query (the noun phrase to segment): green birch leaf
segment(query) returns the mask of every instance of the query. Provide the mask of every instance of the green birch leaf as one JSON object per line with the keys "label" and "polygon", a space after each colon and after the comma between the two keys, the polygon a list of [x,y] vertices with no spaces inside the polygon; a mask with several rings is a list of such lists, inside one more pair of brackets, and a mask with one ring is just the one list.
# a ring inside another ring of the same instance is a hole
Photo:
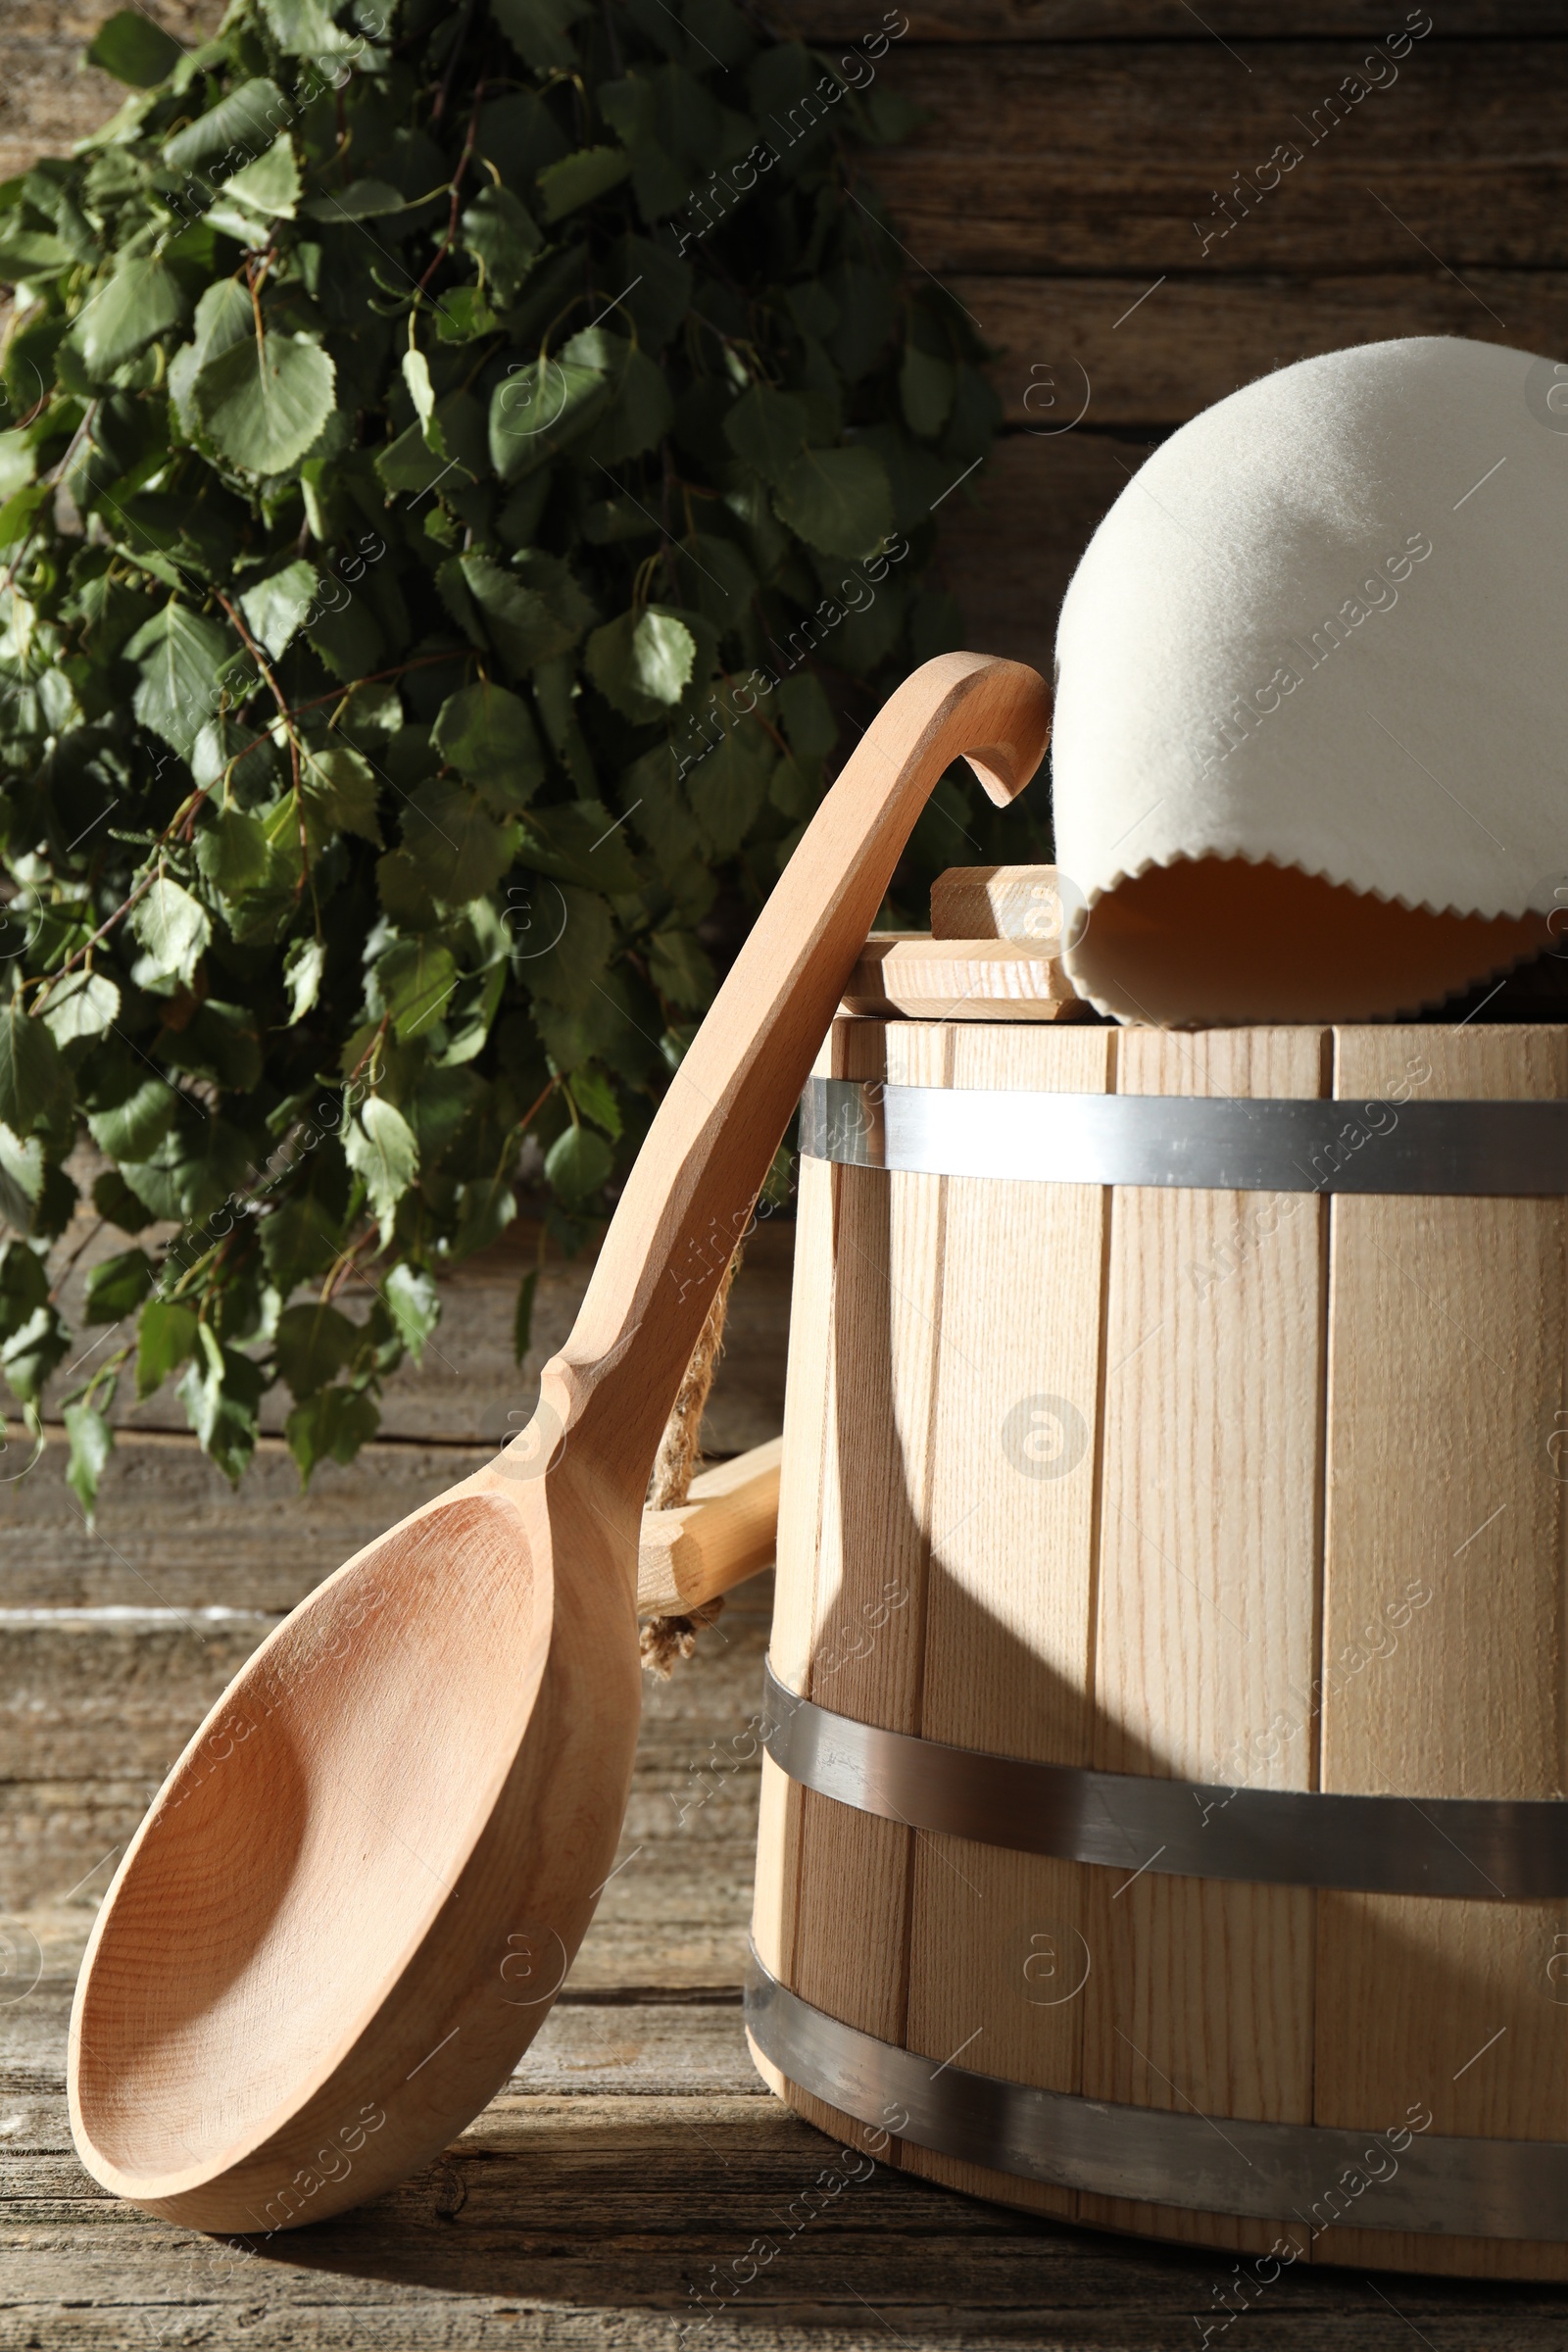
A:
{"label": "green birch leaf", "polygon": [[448,905],[462,905],[492,889],[512,860],[513,836],[491,819],[474,792],[448,779],[423,783],[406,806],[402,820],[402,840],[431,892]]}
{"label": "green birch leaf", "polygon": [[166,80],[182,55],[179,44],[150,18],[136,9],[123,9],[105,20],[85,51],[85,62],[133,89],[149,89]]}
{"label": "green birch leaf", "polygon": [[218,624],[172,601],[131,637],[125,648],[126,657],[137,663],[141,674],[132,700],[136,716],[182,757],[188,757],[199,734],[220,700],[217,675],[235,649],[231,637]]}
{"label": "green birch leaf", "polygon": [[952,410],[956,385],[955,370],[949,362],[923,352],[912,342],[906,345],[900,371],[899,384],[901,404],[909,429],[922,438],[935,439],[941,432]]}
{"label": "green birch leaf", "polygon": [[130,924],[158,973],[172,974],[188,983],[211,938],[211,921],[199,902],[166,874],[156,879],[131,911]]}
{"label": "green birch leaf", "polygon": [[257,474],[276,474],[295,465],[318,438],[332,412],[336,377],[334,363],[320,345],[305,337],[268,331],[259,350],[254,339],[236,344],[204,366],[192,385],[193,404],[214,443],[235,466]]}
{"label": "green birch leaf", "polygon": [[0,1243],[0,1339],[9,1340],[21,1331],[48,1303],[49,1278],[44,1259],[22,1241]]}
{"label": "green birch leaf", "polygon": [[438,714],[432,734],[432,742],[500,813],[524,807],[545,777],[544,754],[531,712],[523,699],[483,679],[449,698]]}
{"label": "green birch leaf", "polygon": [[180,322],[189,313],[190,304],[173,272],[159,259],[151,255],[122,260],[90,296],[70,333],[93,376],[101,378],[134,358],[151,340]]}
{"label": "green birch leaf", "polygon": [[770,736],[753,719],[727,729],[721,741],[687,773],[687,796],[713,858],[721,860],[734,855],[754,824],[763,803],[777,756]]}
{"label": "green birch leaf", "polygon": [[781,488],[808,442],[808,414],[803,400],[761,383],[754,384],[728,412],[723,420],[723,435],[733,452],[775,489]]}
{"label": "green birch leaf", "polygon": [[196,305],[192,341],[181,347],[170,366],[169,386],[181,425],[189,436],[197,434],[200,424],[190,397],[195,378],[208,360],[254,335],[254,312],[248,291],[243,282],[225,278],[207,286]]}
{"label": "green birch leaf", "polygon": [[674,418],[674,402],[662,368],[634,345],[627,352],[614,403],[588,435],[584,447],[590,462],[611,466],[654,449],[670,429]]}
{"label": "green birch leaf", "polygon": [[891,486],[880,459],[869,448],[808,449],[789,466],[774,502],[781,519],[811,546],[826,554],[853,559],[869,557],[896,527]]}
{"label": "green birch leaf", "polygon": [[834,749],[839,729],[820,680],[807,671],[784,681],[778,690],[778,706],[791,749],[804,761],[822,760]]}
{"label": "green birch leaf", "polygon": [[537,180],[545,220],[554,223],[622,182],[632,169],[632,158],[623,148],[599,145],[583,149],[540,171]]}
{"label": "green birch leaf", "polygon": [[71,245],[49,233],[13,227],[0,235],[0,275],[8,282],[53,274],[70,266],[74,258]]}
{"label": "green birch leaf", "polygon": [[371,1097],[343,1133],[343,1151],[350,1166],[365,1182],[369,1201],[386,1237],[398,1202],[411,1188],[418,1169],[417,1144],[411,1128],[394,1106],[380,1097]]}
{"label": "green birch leaf", "polygon": [[37,452],[30,436],[16,430],[0,433],[0,501],[9,500],[15,492],[33,481],[37,463]]}
{"label": "green birch leaf", "polygon": [[496,314],[478,286],[460,286],[450,290],[442,297],[435,314],[436,332],[439,341],[449,344],[462,344],[487,334],[497,325]]}
{"label": "green birch leaf", "polygon": [[612,707],[636,723],[663,718],[678,705],[692,676],[698,649],[695,635],[677,613],[652,604],[639,612],[629,612],[595,631],[589,639],[585,656],[588,674]]}
{"label": "green birch leaf", "polygon": [[677,929],[665,929],[654,934],[650,945],[649,973],[654,986],[668,1003],[681,1008],[704,1009],[711,1002],[717,983],[714,968],[706,951],[693,933]]}
{"label": "green birch leaf", "polygon": [[58,1045],[64,1046],[102,1035],[120,1012],[121,995],[118,985],[105,974],[81,971],[69,975],[51,990],[41,1015]]}
{"label": "green birch leaf", "polygon": [[377,813],[379,779],[365,756],[344,743],[303,748],[302,754],[302,788],[307,802],[331,830],[353,833],[380,848],[382,840]]}
{"label": "green birch leaf", "polygon": [[136,1391],[139,1401],[151,1396],[173,1370],[187,1361],[195,1346],[198,1324],[197,1310],[183,1303],[153,1298],[143,1307],[139,1323],[136,1368]]}
{"label": "green birch leaf", "polygon": [[258,1409],[267,1383],[264,1372],[251,1358],[219,1343],[206,1323],[198,1326],[199,1351],[190,1361],[178,1389],[189,1421],[201,1445],[234,1486],[238,1484],[252,1457],[258,1433]]}
{"label": "green birch leaf", "polygon": [[66,1479],[91,1529],[95,1522],[100,1479],[114,1446],[113,1431],[106,1417],[92,1404],[82,1401],[64,1405],[63,1412],[69,1446]]}
{"label": "green birch leaf", "polygon": [[355,36],[335,24],[331,5],[323,5],[321,0],[262,0],[262,8],[270,30],[279,47],[294,56],[331,58],[354,49]]}
{"label": "green birch leaf", "polygon": [[521,855],[528,866],[554,880],[574,883],[610,897],[638,890],[642,880],[627,843],[625,826],[600,800],[589,800],[530,812],[523,822]]}
{"label": "green birch leaf", "polygon": [[265,830],[255,816],[237,808],[220,808],[213,822],[197,832],[194,846],[197,865],[204,878],[227,897],[234,897],[259,884],[269,871],[270,852]]}
{"label": "green birch leaf", "polygon": [[381,1290],[399,1338],[416,1365],[421,1362],[423,1347],[440,1321],[440,1300],[433,1277],[402,1260],[389,1271]]}
{"label": "green birch leaf", "polygon": [[174,171],[187,172],[238,149],[254,154],[269,146],[292,112],[277,84],[266,76],[245,82],[164,143],[163,158]]}
{"label": "green birch leaf", "polygon": [[573,1072],[569,1087],[570,1096],[582,1115],[593,1120],[613,1141],[619,1141],[623,1131],[623,1123],[612,1084],[603,1072],[586,1066]]}
{"label": "green birch leaf", "polygon": [[120,1163],[139,1163],[150,1159],[172,1126],[179,1109],[179,1094],[168,1081],[151,1071],[124,1100],[113,1107],[88,1114],[87,1125],[93,1140],[109,1158]]}
{"label": "green birch leaf", "polygon": [[402,355],[402,374],[423,432],[426,444],[442,457],[451,454],[429,437],[435,411],[436,399],[425,355],[412,347]]}
{"label": "green birch leaf", "polygon": [[493,14],[504,34],[525,63],[536,72],[573,69],[577,63],[575,48],[566,36],[567,27],[587,13],[587,0],[493,0]]}
{"label": "green birch leaf", "polygon": [[376,1433],[380,1417],[376,1404],[368,1395],[340,1385],[321,1389],[294,1407],[285,1420],[284,1436],[300,1471],[302,1488],[307,1487],[315,1467],[327,1458],[346,1465]]}
{"label": "green birch leaf", "polygon": [[547,1181],[569,1206],[581,1205],[604,1185],[614,1165],[612,1147],[600,1134],[575,1122],[557,1138],[546,1154],[544,1166]]}
{"label": "green birch leaf", "polygon": [[317,1004],[326,959],[326,950],[323,942],[311,938],[293,940],[285,956],[284,979],[289,1001],[289,1022],[298,1023]]}
{"label": "green birch leaf", "polygon": [[378,178],[368,177],[354,181],[342,191],[329,190],[310,199],[302,209],[308,218],[330,223],[341,220],[351,222],[387,217],[409,208],[407,200],[395,186]]}
{"label": "green birch leaf", "polygon": [[237,198],[265,218],[294,219],[301,192],[301,177],[289,135],[285,131],[260,156],[224,181],[224,198]]}
{"label": "green birch leaf", "polygon": [[134,1313],[155,1286],[155,1269],[144,1251],[139,1247],[100,1261],[88,1274],[82,1318],[89,1324],[116,1323]]}
{"label": "green birch leaf", "polygon": [[47,1110],[59,1082],[61,1064],[55,1040],[42,1019],[29,1016],[15,1000],[0,1012],[0,1120],[19,1141],[24,1141]]}
{"label": "green birch leaf", "polygon": [[480,265],[485,282],[505,309],[515,299],[545,242],[526,206],[510,190],[500,185],[483,188],[461,218],[462,243]]}
{"label": "green birch leaf", "polygon": [[239,598],[240,606],[251,631],[273,660],[280,659],[305,618],[318,592],[318,576],[313,564],[298,559],[264,578]]}
{"label": "green birch leaf", "polygon": [[577,337],[560,357],[546,355],[511,369],[493,392],[488,423],[489,453],[494,469],[506,483],[521,480],[566,446],[612,402],[616,387],[608,355],[597,342],[588,353],[575,351],[587,338]]}
{"label": "green birch leaf", "polygon": [[30,1232],[42,1196],[46,1170],[41,1138],[34,1137],[24,1143],[9,1126],[0,1121],[0,1216],[21,1234]]}
{"label": "green birch leaf", "polygon": [[371,973],[370,1010],[390,1015],[399,1041],[405,1041],[439,1019],[456,987],[459,969],[449,950],[430,936],[399,940],[376,961]]}
{"label": "green birch leaf", "polygon": [[36,1409],[49,1377],[67,1352],[68,1335],[56,1308],[43,1304],[0,1346],[0,1372],[18,1398]]}
{"label": "green birch leaf", "polygon": [[358,1328],[337,1309],[318,1300],[288,1307],[279,1315],[272,1344],[277,1372],[298,1400],[332,1382],[354,1354],[361,1337]]}
{"label": "green birch leaf", "polygon": [[564,565],[543,556],[533,559],[533,572],[504,565],[483,553],[468,553],[461,559],[462,575],[494,644],[514,671],[520,674],[569,650],[576,643],[589,610]]}

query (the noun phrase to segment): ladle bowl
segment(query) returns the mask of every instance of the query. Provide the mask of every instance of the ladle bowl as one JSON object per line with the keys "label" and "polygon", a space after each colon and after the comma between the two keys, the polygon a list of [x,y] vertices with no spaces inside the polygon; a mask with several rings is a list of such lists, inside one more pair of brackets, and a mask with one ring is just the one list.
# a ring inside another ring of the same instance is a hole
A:
{"label": "ladle bowl", "polygon": [[211,2230],[267,2232],[326,2217],[386,2187],[440,2152],[506,2081],[550,2010],[612,1869],[630,1781],[640,1704],[635,1588],[639,1517],[660,1435],[708,1308],[919,808],[942,770],[962,754],[1000,804],[1029,781],[1049,738],[1049,694],[1035,672],[1012,663],[955,654],[928,664],[894,695],[824,800],[676,1073],[621,1197],[570,1340],[545,1369],[534,1420],[494,1461],[357,1554],[301,1603],[247,1662],[176,1763],[123,1856],[89,1940],[73,2010],[69,2070],[73,2132],[82,2161],[103,2186],[172,2220]]}

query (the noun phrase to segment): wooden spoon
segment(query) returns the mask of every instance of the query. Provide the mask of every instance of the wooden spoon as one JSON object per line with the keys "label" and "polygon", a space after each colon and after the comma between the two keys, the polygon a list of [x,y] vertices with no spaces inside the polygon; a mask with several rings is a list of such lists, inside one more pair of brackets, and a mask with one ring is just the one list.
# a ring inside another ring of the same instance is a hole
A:
{"label": "wooden spoon", "polygon": [[960,754],[1003,805],[1030,779],[1049,739],[1049,691],[1030,668],[955,654],[929,663],[896,692],[825,798],[675,1075],[617,1206],[569,1342],[546,1366],[531,1426],[495,1460],[348,1561],[298,1607],[249,1660],[175,1765],[122,1858],[88,1945],[73,2010],[69,2071],[72,2128],[82,2162],[105,2187],[170,2219],[216,2230],[264,2231],[322,2218],[372,2195],[436,2156],[505,2082],[549,2010],[611,1871],[629,1787],[640,1707],[635,1594],[641,1507],[660,1437],[709,1304],[928,790]]}

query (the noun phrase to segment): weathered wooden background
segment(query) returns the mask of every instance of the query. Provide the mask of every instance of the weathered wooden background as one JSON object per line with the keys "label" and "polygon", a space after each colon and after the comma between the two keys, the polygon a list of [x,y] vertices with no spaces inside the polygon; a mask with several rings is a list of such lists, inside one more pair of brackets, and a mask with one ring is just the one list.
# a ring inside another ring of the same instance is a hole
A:
{"label": "weathered wooden background", "polygon": [[[756,1807],[749,1736],[765,1636],[766,1590],[741,1596],[684,1678],[652,1695],[621,1866],[565,1998],[511,2087],[439,2165],[398,2194],[250,2260],[111,2205],[71,2158],[61,2087],[69,1988],[93,1901],[162,1770],[231,1668],[320,1572],[494,1446],[531,1391],[509,1361],[512,1300],[524,1236],[459,1280],[423,1370],[401,1381],[382,1438],[351,1470],[325,1469],[306,1501],[275,1437],[233,1496],[158,1399],[123,1430],[92,1535],[64,1489],[58,1441],[35,1471],[0,1488],[0,1626],[7,1646],[0,1749],[0,2345],[645,2345],[675,2352],[683,2320],[708,2318],[704,2346],[939,2346],[1178,2347],[1217,2321],[1230,2264],[1036,2224],[879,2169],[797,2232],[777,2222],[830,2151],[762,2093],[747,2062],[737,2010]],[[995,347],[1009,431],[988,475],[951,500],[945,555],[976,645],[1047,663],[1060,592],[1093,526],[1157,438],[1243,380],[1303,355],[1389,333],[1450,331],[1559,354],[1568,340],[1568,19],[1559,0],[1444,0],[1390,80],[1323,129],[1323,105],[1383,37],[1426,13],[1323,0],[943,0],[916,6],[878,71],[928,111],[926,128],[877,167],[913,261],[954,290]],[[1235,2328],[1236,2351],[1287,2339],[1301,2352],[1405,2346],[1560,2352],[1568,2337],[1563,2294],[1296,2272]],[[91,0],[0,0],[0,176],[69,143],[117,102],[112,86],[74,62],[102,10]],[[761,1233],[740,1286],[709,1443],[728,1453],[777,1429],[787,1306],[788,1228]],[[882,0],[768,0],[772,21],[829,42],[876,31]],[[713,2272],[770,2230],[782,2251],[722,2317],[699,2298]],[[553,1272],[535,1325],[544,1348],[567,1328],[583,1269]],[[1218,201],[1288,142],[1302,159],[1272,192]],[[180,36],[211,20],[200,0],[148,0]]]}

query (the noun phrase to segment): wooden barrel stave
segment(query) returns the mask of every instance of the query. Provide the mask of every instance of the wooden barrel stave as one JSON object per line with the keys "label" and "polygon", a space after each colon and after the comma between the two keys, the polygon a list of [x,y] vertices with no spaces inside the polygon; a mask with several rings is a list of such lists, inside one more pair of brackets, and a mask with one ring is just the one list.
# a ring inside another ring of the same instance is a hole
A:
{"label": "wooden barrel stave", "polygon": [[[1343,1669],[1323,1698],[1323,1787],[1448,1795],[1562,1796],[1563,1608],[1564,1488],[1546,1446],[1563,1394],[1568,1306],[1563,1202],[1542,1200],[1339,1198],[1333,1202],[1330,1311],[1335,1343],[1329,1400],[1324,1657]],[[1315,2089],[1319,2121],[1361,2121],[1425,2101],[1438,2132],[1529,2139],[1568,2137],[1568,2009],[1555,2006],[1545,1969],[1554,1932],[1568,1932],[1568,1904],[1506,1903],[1322,1893]],[[1568,1028],[1348,1028],[1336,1034],[1336,1092],[1349,1099],[1390,1094],[1397,1074],[1415,1081],[1412,1100],[1568,1096]],[[1318,2241],[1322,2259],[1495,2276],[1568,2277],[1568,2245],[1408,2236],[1341,2228]],[[1410,1581],[1430,1585],[1434,1597],[1396,1635],[1398,1651],[1349,1674],[1346,1652]],[[1484,2057],[1474,2055],[1500,2027],[1506,2033]]]}

